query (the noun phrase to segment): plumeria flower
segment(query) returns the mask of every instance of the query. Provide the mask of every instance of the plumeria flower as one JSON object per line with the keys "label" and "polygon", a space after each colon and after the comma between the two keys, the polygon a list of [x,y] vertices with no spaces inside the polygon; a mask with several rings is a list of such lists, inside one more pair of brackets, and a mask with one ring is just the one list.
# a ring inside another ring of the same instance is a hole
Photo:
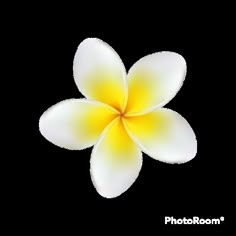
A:
{"label": "plumeria flower", "polygon": [[117,197],[128,189],[134,182],[138,176],[142,165],[142,151],[154,159],[169,163],[183,163],[189,161],[197,154],[197,144],[195,134],[186,120],[176,112],[162,107],[173,98],[181,87],[186,74],[186,63],[183,57],[177,53],[165,51],[156,53],[143,57],[133,65],[127,74],[124,66],[118,54],[107,44],[96,38],[87,38],[80,44],[74,58],[73,68],[75,83],[80,91],[87,99],[71,99],[65,100],[49,108],[41,117],[39,123],[40,132],[47,140],[60,147],[72,150],[80,150],[93,146],[90,162],[90,171],[93,184],[100,195],[107,198]]}

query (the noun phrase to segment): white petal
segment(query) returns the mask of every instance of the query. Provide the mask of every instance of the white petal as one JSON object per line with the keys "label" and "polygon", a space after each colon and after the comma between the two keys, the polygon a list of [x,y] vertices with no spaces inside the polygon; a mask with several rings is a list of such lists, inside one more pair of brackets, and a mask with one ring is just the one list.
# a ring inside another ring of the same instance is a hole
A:
{"label": "white petal", "polygon": [[171,52],[159,52],[143,57],[132,66],[128,74],[128,78],[129,96],[126,110],[129,113],[142,113],[153,110],[164,105],[173,98],[178,91],[181,87],[185,77],[186,73],[186,63],[183,57],[177,53]]}
{"label": "white petal", "polygon": [[91,177],[94,185],[99,194],[107,198],[113,198],[118,196],[127,190],[134,182],[138,176],[142,165],[142,156],[141,152],[139,148],[130,138],[126,132],[122,123],[120,119],[118,118],[107,127],[99,141],[95,146],[92,153],[91,160]]}
{"label": "white petal", "polygon": [[75,81],[80,91],[84,96],[88,98],[97,100],[108,104],[118,109],[123,109],[126,102],[127,90],[127,84],[126,73],[125,68],[118,54],[109,45],[102,41],[96,38],[88,38],[83,41],[79,46],[75,55],[73,68]]}
{"label": "white petal", "polygon": [[189,161],[194,158],[197,152],[197,143],[195,135],[192,129],[187,121],[180,115],[178,113],[166,108],[162,108],[145,115],[135,117],[131,117],[126,119],[126,126],[128,131],[133,138],[140,146],[143,151],[153,158],[164,162],[171,163],[183,163]]}
{"label": "white petal", "polygon": [[91,146],[95,144],[103,130],[118,114],[111,108],[104,104],[98,102],[90,101],[83,99],[68,99],[70,100],[65,100],[49,108],[41,117],[39,122],[39,126],[41,134],[48,140],[54,144],[61,147],[73,150],[78,150],[86,148]]}

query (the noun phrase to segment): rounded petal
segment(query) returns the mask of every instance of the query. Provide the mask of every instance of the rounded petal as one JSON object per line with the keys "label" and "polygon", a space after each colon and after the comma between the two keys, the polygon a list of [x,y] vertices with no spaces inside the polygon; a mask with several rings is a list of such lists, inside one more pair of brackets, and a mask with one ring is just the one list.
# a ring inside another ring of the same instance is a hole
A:
{"label": "rounded petal", "polygon": [[42,135],[49,141],[58,146],[69,149],[74,150],[78,150],[86,148],[91,146],[95,144],[103,130],[117,115],[115,110],[104,104],[98,102],[90,101],[83,99],[68,99],[70,100],[65,100],[49,108],[41,117],[39,123],[39,128]]}
{"label": "rounded petal", "polygon": [[159,52],[143,57],[132,66],[128,74],[128,93],[129,95],[126,110],[129,113],[144,113],[155,109],[164,105],[172,99],[176,94],[181,87],[186,74],[186,63],[183,57],[177,53],[171,52]]}
{"label": "rounded petal", "polygon": [[142,156],[141,152],[139,148],[130,138],[125,130],[121,120],[118,118],[106,128],[106,129],[98,142],[95,146],[93,150],[90,163],[91,165],[91,177],[94,185],[99,194],[106,198],[110,198],[117,197],[128,189],[134,182],[138,176],[141,169],[142,163]]}
{"label": "rounded petal", "polygon": [[186,120],[180,115],[178,113],[166,108],[162,108],[153,112],[140,116],[126,118],[125,124],[128,131],[130,135],[140,146],[143,151],[153,158],[164,162],[171,163],[183,163],[189,161],[194,158],[197,152],[197,143],[195,135],[192,129]]}
{"label": "rounded petal", "polygon": [[117,109],[123,109],[126,102],[127,92],[127,84],[126,73],[125,68],[119,56],[109,45],[102,41],[96,38],[88,38],[83,41],[79,46],[75,55],[73,67],[74,77],[76,83],[80,91],[85,97],[106,103],[112,106]]}

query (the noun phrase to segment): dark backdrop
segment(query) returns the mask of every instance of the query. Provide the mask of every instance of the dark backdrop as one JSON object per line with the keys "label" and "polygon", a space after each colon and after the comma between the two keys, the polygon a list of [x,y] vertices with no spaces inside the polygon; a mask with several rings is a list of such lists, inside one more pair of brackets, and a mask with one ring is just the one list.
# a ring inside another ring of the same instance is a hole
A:
{"label": "dark backdrop", "polygon": [[[233,198],[232,192],[233,186],[230,164],[231,154],[228,148],[230,144],[226,127],[230,114],[226,108],[229,97],[227,91],[228,83],[225,57],[223,48],[227,45],[227,34],[226,27],[222,26],[215,13],[211,13],[208,17],[208,10],[195,13],[192,9],[183,13],[173,10],[176,14],[171,17],[172,12],[164,11],[160,17],[158,11],[152,14],[148,12],[130,15],[126,13],[125,20],[122,13],[114,15],[110,11],[108,17],[102,12],[93,17],[87,10],[82,18],[74,16],[73,20],[67,19],[69,13],[44,10],[34,16],[34,12],[31,13],[34,18],[34,23],[28,27],[28,32],[25,42],[29,53],[30,77],[27,89],[31,98],[28,107],[30,112],[31,138],[23,141],[31,143],[27,153],[27,160],[24,164],[25,186],[23,193],[27,211],[35,228],[41,230],[46,225],[53,229],[72,228],[79,231],[81,227],[85,225],[89,233],[95,222],[99,223],[97,230],[112,232],[107,229],[112,226],[115,231],[129,226],[134,229],[140,228],[171,231],[177,228],[185,228],[197,230],[201,226],[172,226],[164,224],[164,216],[185,217],[197,216],[207,218],[225,217],[224,226],[229,224]],[[38,120],[42,113],[52,105],[65,99],[82,97],[73,80],[72,69],[73,57],[80,42],[87,37],[98,37],[112,46],[122,58],[127,70],[139,59],[148,54],[164,50],[173,51],[183,55],[187,63],[187,75],[183,86],[175,98],[165,106],[180,113],[190,123],[196,134],[198,142],[198,152],[196,157],[190,162],[180,165],[171,165],[156,161],[143,154],[143,166],[139,177],[129,190],[115,199],[106,199],[98,195],[91,182],[89,170],[89,163],[91,148],[81,151],[69,151],[53,145],[46,140],[40,133],[38,129]],[[206,226],[210,228],[219,229],[223,226]]]}

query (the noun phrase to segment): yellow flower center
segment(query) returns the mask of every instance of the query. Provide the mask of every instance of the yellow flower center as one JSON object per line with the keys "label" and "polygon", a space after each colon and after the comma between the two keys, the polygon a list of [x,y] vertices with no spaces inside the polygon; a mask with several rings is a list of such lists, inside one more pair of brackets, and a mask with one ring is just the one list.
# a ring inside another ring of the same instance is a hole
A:
{"label": "yellow flower center", "polygon": [[124,118],[125,116],[125,112],[120,112],[119,114],[120,118]]}

